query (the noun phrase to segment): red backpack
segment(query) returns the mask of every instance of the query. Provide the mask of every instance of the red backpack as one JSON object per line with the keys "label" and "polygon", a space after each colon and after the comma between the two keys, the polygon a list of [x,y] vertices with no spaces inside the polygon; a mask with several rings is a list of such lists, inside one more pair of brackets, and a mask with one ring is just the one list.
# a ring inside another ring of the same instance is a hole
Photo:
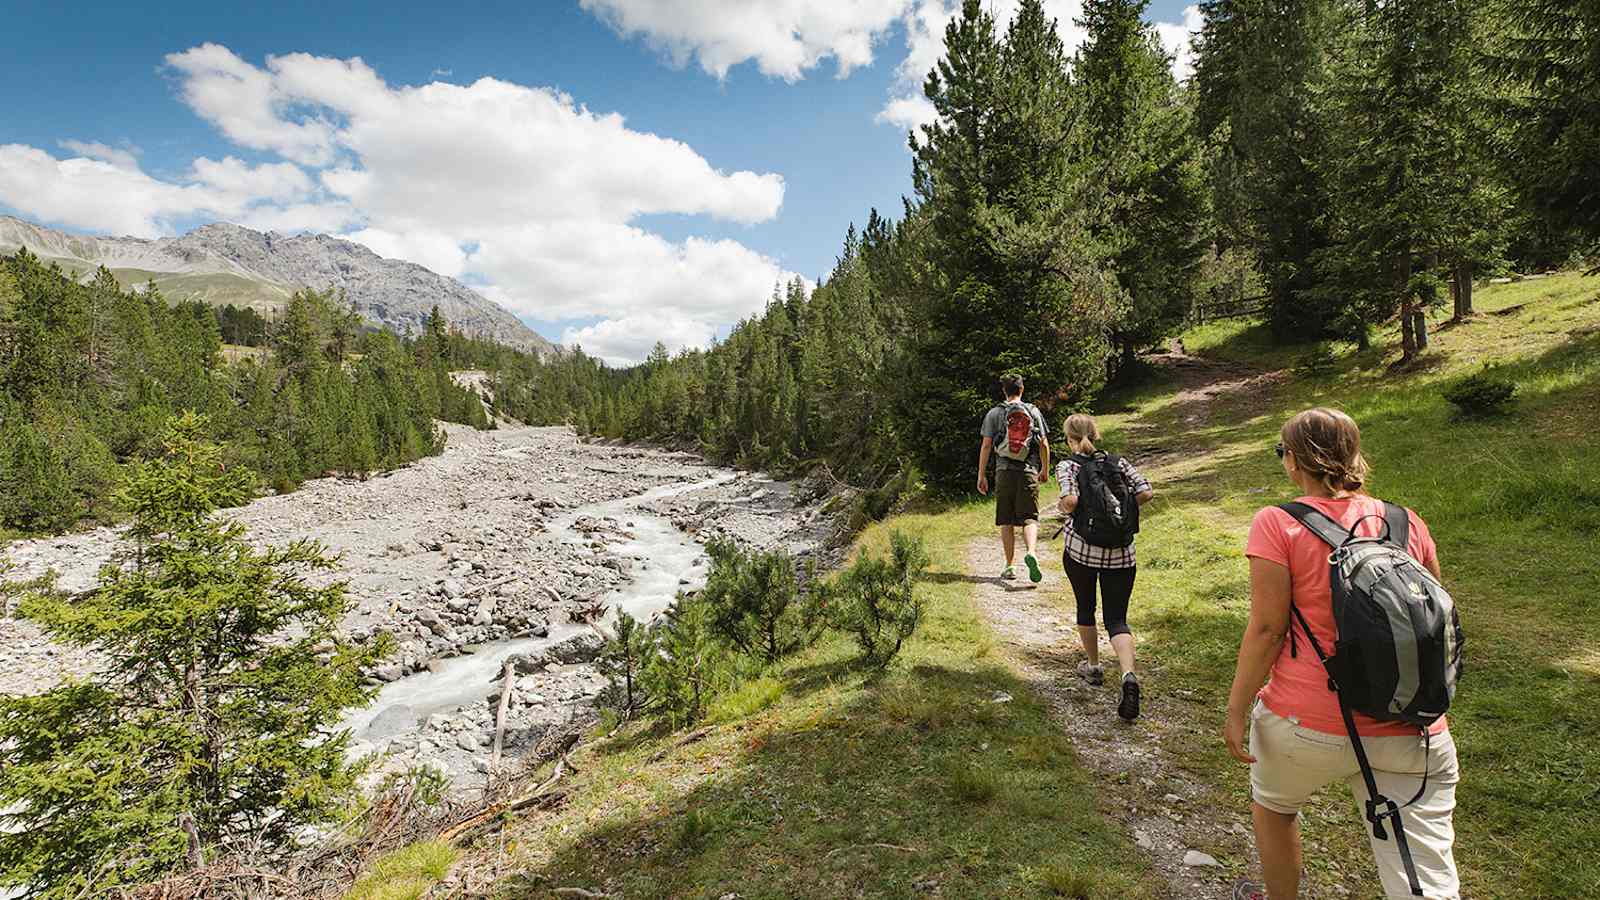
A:
{"label": "red backpack", "polygon": [[1028,406],[1020,400],[1004,402],[1002,408],[1005,412],[1005,434],[1002,440],[996,442],[996,451],[1000,457],[1023,463],[1028,463],[1037,436],[1034,416]]}

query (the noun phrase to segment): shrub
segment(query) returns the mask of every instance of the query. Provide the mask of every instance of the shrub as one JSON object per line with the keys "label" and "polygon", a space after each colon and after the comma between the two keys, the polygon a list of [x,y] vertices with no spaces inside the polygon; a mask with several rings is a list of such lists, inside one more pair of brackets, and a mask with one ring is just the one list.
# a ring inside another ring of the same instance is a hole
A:
{"label": "shrub", "polygon": [[769,665],[810,644],[818,634],[817,623],[806,607],[797,602],[798,591],[794,560],[781,550],[746,552],[730,540],[718,539],[707,544],[712,567],[700,595],[710,611],[712,626],[717,634],[740,652],[754,658],[763,665]]}
{"label": "shrub", "polygon": [[712,613],[707,603],[698,595],[681,594],[661,621],[650,628],[650,638],[655,649],[647,655],[642,671],[645,688],[653,703],[652,709],[662,715],[673,728],[694,725],[704,717],[711,701],[731,680],[733,665],[726,647],[718,638],[712,624]]}
{"label": "shrub", "polygon": [[816,587],[818,602],[825,610],[830,626],[853,634],[867,661],[885,667],[920,624],[923,607],[916,590],[916,583],[929,561],[921,541],[895,530],[891,535],[891,554],[885,559],[864,552],[845,570],[829,583]]}
{"label": "shrub", "polygon": [[1336,358],[1331,348],[1325,343],[1319,343],[1311,350],[1297,359],[1294,368],[1295,373],[1302,377],[1313,378],[1321,377],[1332,373],[1336,366]]}
{"label": "shrub", "polygon": [[624,611],[619,610],[613,630],[596,662],[596,667],[609,681],[597,700],[601,707],[615,712],[621,721],[625,721],[646,706],[643,676],[645,666],[656,647],[651,631]]}
{"label": "shrub", "polygon": [[1466,377],[1449,386],[1443,393],[1444,398],[1457,407],[1461,414],[1470,417],[1481,417],[1502,414],[1517,391],[1515,383],[1499,375],[1491,368],[1486,368],[1483,372]]}
{"label": "shrub", "polygon": [[204,421],[188,414],[166,430],[163,458],[129,467],[121,497],[134,519],[130,532],[136,549],[104,568],[96,591],[73,603],[49,594],[29,596],[22,612],[60,641],[91,649],[106,662],[95,674],[35,696],[0,696],[0,867],[0,886],[24,887],[35,897],[76,897],[107,892],[182,869],[195,860],[188,845],[198,843],[199,862],[233,850],[289,846],[300,827],[336,818],[354,791],[356,771],[345,762],[349,736],[337,728],[344,709],[371,699],[361,674],[388,646],[382,640],[357,649],[342,640],[337,629],[348,608],[343,582],[314,585],[305,576],[331,572],[336,561],[314,542],[300,541],[281,549],[256,550],[238,525],[211,514],[248,496],[254,478],[245,470],[221,466],[221,449],[202,440]]}

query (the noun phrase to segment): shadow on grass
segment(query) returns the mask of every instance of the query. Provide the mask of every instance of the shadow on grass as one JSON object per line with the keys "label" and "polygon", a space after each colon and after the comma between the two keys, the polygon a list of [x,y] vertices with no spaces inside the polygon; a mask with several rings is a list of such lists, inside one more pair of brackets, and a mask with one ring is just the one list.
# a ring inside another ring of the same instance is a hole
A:
{"label": "shadow on grass", "polygon": [[[551,856],[502,883],[498,895],[510,898],[543,898],[566,886],[630,897],[826,897],[851,896],[896,897],[986,897],[1042,894],[1040,867],[1051,863],[1093,873],[1098,898],[1154,896],[1118,829],[1096,811],[1092,788],[1072,762],[1071,746],[1017,677],[998,667],[968,671],[923,664],[895,672],[840,705],[816,709],[792,703],[668,752],[649,785],[639,765],[620,761],[622,772],[592,777],[616,782],[574,786],[580,804],[605,799],[602,813],[579,816],[547,836],[557,844]],[[1014,695],[1012,702],[993,702],[998,691]]]}

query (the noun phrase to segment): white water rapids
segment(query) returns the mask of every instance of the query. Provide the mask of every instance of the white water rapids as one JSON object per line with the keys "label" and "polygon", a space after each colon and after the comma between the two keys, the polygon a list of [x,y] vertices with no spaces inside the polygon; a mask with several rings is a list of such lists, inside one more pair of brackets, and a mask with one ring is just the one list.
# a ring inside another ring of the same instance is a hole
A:
{"label": "white water rapids", "polygon": [[[706,480],[668,485],[629,497],[575,508],[550,523],[550,530],[575,543],[585,539],[573,527],[580,517],[619,519],[632,538],[613,548],[621,557],[638,557],[628,582],[602,599],[610,609],[607,620],[619,609],[644,622],[667,608],[679,591],[703,585],[707,567],[694,565],[705,551],[695,540],[661,517],[640,508],[648,502],[732,481],[736,473],[728,472]],[[473,654],[436,661],[429,671],[419,672],[386,685],[369,705],[349,713],[342,725],[352,731],[353,747],[367,741],[373,720],[396,706],[420,722],[430,715],[480,703],[496,691],[508,656],[534,654],[589,629],[583,625],[551,623],[547,637],[515,639],[486,645]]]}

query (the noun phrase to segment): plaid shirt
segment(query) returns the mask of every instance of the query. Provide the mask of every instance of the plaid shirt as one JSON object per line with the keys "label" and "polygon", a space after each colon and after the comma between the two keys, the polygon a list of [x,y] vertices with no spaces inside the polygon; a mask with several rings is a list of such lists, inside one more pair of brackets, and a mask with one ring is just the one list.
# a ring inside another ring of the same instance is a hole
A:
{"label": "plaid shirt", "polygon": [[[1071,514],[1064,518],[1065,554],[1074,561],[1089,567],[1107,569],[1130,568],[1137,566],[1134,543],[1122,548],[1109,548],[1092,545],[1074,532]],[[1055,467],[1063,497],[1078,495],[1077,479],[1081,464],[1075,457],[1070,456]],[[1135,495],[1152,489],[1150,482],[1136,470],[1125,457],[1119,457],[1119,467]]]}

